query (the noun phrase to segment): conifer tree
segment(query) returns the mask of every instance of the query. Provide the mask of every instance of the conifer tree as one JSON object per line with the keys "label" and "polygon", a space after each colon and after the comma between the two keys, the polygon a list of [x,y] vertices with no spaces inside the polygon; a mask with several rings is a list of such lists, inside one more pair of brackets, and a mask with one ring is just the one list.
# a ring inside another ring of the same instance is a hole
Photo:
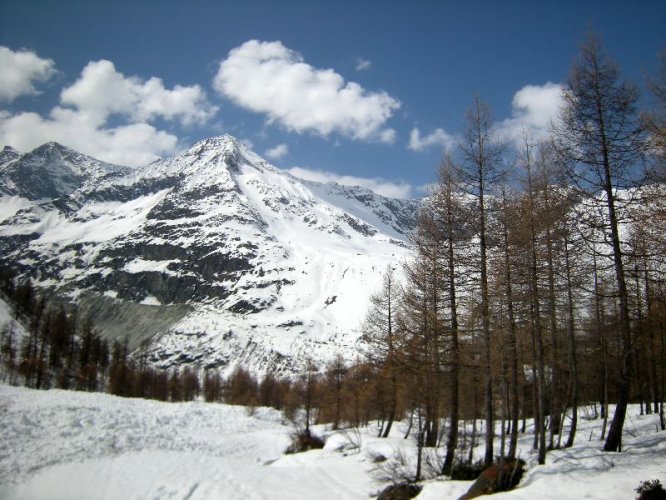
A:
{"label": "conifer tree", "polygon": [[490,301],[488,285],[488,249],[489,245],[487,197],[492,187],[501,177],[500,167],[502,161],[503,147],[493,135],[493,126],[491,113],[489,107],[477,97],[472,108],[468,109],[463,137],[460,143],[461,161],[460,175],[462,181],[476,201],[476,214],[477,234],[479,243],[478,258],[481,324],[483,343],[483,359],[486,366],[484,376],[485,402],[485,448],[484,463],[489,466],[493,461],[494,419],[494,402],[491,348]]}
{"label": "conifer tree", "polygon": [[401,292],[399,285],[396,281],[394,269],[388,267],[384,274],[382,288],[370,297],[370,309],[364,323],[364,333],[363,338],[370,348],[366,354],[370,361],[379,367],[386,380],[388,396],[388,413],[385,426],[382,433],[382,437],[388,437],[397,414],[400,360],[401,340],[398,334],[396,318]]}
{"label": "conifer tree", "polygon": [[603,225],[611,246],[619,310],[619,321],[622,344],[620,375],[617,388],[618,399],[614,416],[604,447],[605,451],[620,451],[623,426],[629,397],[632,374],[632,336],[628,293],[622,242],[620,231],[621,201],[618,196],[618,189],[635,186],[639,176],[636,171],[641,162],[645,141],[640,129],[636,105],[638,98],[637,88],[621,80],[619,70],[605,52],[597,36],[591,34],[581,47],[579,59],[575,62],[568,80],[568,89],[563,93],[564,103],[560,116],[560,123],[555,129],[554,144],[564,164],[568,165],[570,177],[578,188],[591,200],[602,200],[604,207]]}

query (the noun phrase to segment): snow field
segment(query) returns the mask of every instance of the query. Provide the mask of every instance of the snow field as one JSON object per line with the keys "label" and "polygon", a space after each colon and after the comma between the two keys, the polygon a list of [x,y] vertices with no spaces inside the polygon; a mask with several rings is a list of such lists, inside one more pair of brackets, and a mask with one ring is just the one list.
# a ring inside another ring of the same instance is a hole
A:
{"label": "snow field", "polygon": [[219,498],[231,499],[310,498],[339,499],[364,497],[371,488],[371,479],[360,465],[366,460],[361,454],[350,460],[341,460],[341,455],[333,450],[317,451],[291,456],[282,456],[289,442],[290,426],[284,423],[278,411],[260,407],[252,411],[243,407],[201,403],[164,403],[135,399],[125,399],[107,395],[56,390],[40,391],[0,385],[0,499],[109,499],[182,498],[196,499]]}
{"label": "snow field", "polygon": [[[283,456],[292,429],[276,410],[201,403],[165,403],[59,390],[39,391],[0,385],[0,498],[5,499],[230,499],[366,499],[386,487],[374,458],[381,454],[390,461],[401,451],[410,464],[415,458],[414,439],[402,440],[406,423],[399,423],[389,439],[377,439],[374,425],[358,431],[331,432],[318,425],[315,432],[328,434],[325,449]],[[546,466],[536,466],[536,456],[531,449],[531,434],[519,437],[520,456],[527,461],[529,469],[516,491],[498,494],[491,498],[540,499],[632,499],[641,480],[659,479],[666,484],[666,433],[656,431],[656,415],[638,416],[635,405],[628,410],[623,454],[602,453],[599,435],[601,420],[582,420],[574,448],[549,452]],[[469,489],[471,481],[427,480],[419,499],[456,499]],[[478,458],[484,453],[482,443],[475,450]]]}

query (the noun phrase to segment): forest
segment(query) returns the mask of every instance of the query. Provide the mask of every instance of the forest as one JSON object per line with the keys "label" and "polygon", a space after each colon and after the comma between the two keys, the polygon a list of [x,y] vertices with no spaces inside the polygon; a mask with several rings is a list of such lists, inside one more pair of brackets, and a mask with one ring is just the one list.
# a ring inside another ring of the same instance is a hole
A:
{"label": "forest", "polygon": [[[583,45],[569,76],[560,114],[547,137],[536,140],[525,131],[523,144],[515,155],[493,134],[491,110],[478,98],[467,112],[463,136],[456,150],[444,156],[439,169],[439,182],[422,209],[413,243],[414,257],[404,265],[404,284],[388,269],[383,288],[374,298],[364,332],[372,348],[369,357],[380,365],[387,405],[383,417],[387,428],[408,409],[415,416],[419,456],[415,479],[420,477],[421,449],[446,441],[442,473],[449,473],[459,457],[459,421],[483,418],[484,465],[492,464],[496,456],[515,458],[517,434],[525,429],[524,417],[535,418],[534,448],[542,465],[550,449],[574,445],[579,406],[592,404],[603,420],[604,451],[620,453],[627,404],[639,403],[641,413],[658,413],[662,432],[666,427],[664,420],[664,265],[666,224],[663,186],[666,106],[666,60],[662,58],[661,74],[649,83],[656,105],[641,114],[637,87],[625,81],[596,36],[591,35]],[[501,431],[498,450],[495,437],[497,420]],[[609,403],[616,405],[610,416]]]}

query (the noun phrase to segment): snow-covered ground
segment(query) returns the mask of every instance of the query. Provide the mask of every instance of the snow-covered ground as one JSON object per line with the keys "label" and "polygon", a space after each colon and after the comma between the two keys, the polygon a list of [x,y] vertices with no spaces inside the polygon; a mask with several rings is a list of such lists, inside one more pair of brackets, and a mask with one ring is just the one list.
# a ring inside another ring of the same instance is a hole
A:
{"label": "snow-covered ground", "polygon": [[[401,427],[397,425],[394,437],[384,440],[374,438],[375,428],[363,429],[360,434],[331,433],[324,449],[295,455],[283,455],[292,429],[276,410],[201,403],[166,403],[56,390],[37,391],[0,385],[0,498],[7,499],[300,499],[366,499],[383,488],[373,458],[381,454],[390,458],[401,447],[409,458],[415,453],[413,441],[401,439]],[[575,448],[548,453],[546,466],[537,467],[530,448],[531,436],[521,438],[522,454],[530,469],[517,490],[492,497],[530,499],[632,499],[641,480],[658,479],[666,483],[666,433],[656,431],[657,416],[637,416],[633,406],[628,414],[623,454],[602,454],[599,436],[600,421],[583,420]],[[472,482],[434,480],[426,482],[419,499],[459,498]],[[353,442],[360,444],[360,450],[349,446]]]}

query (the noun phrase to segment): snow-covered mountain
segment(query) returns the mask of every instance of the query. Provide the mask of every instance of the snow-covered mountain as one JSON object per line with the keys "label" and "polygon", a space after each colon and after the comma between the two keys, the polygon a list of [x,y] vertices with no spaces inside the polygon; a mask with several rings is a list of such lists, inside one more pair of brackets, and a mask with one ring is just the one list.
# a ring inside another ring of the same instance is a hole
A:
{"label": "snow-covered mountain", "polygon": [[324,360],[339,352],[352,358],[370,294],[379,288],[384,268],[404,258],[408,233],[414,227],[419,201],[388,199],[363,188],[303,181],[275,168],[228,135],[199,142],[181,155],[134,170],[106,164],[51,142],[23,155],[7,147],[0,153],[0,258],[43,287],[76,299],[100,330],[111,338],[128,337],[133,347],[148,341],[151,360],[161,366],[188,362],[202,366],[231,366],[238,361],[257,370],[296,370],[306,356]]}

